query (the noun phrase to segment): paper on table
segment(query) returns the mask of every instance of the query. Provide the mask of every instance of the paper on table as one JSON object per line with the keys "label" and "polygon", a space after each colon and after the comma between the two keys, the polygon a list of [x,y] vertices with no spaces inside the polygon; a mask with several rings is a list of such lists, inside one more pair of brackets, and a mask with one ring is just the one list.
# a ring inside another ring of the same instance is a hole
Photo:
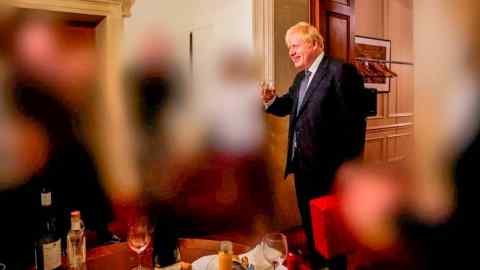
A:
{"label": "paper on table", "polygon": [[[261,245],[257,245],[255,248],[243,254],[240,254],[239,257],[247,257],[249,262],[253,263],[255,267],[255,270],[264,270],[272,266],[264,258]],[[205,256],[198,259],[192,263],[192,270],[207,270],[208,265],[212,259],[217,259],[217,255],[208,255],[210,256]],[[276,268],[278,270],[287,270],[286,266],[281,265]],[[215,269],[208,269],[211,270],[217,270]]]}
{"label": "paper on table", "polygon": [[179,261],[178,263],[176,263],[172,265],[164,267],[154,267],[154,270],[180,270],[182,269],[181,264]]}

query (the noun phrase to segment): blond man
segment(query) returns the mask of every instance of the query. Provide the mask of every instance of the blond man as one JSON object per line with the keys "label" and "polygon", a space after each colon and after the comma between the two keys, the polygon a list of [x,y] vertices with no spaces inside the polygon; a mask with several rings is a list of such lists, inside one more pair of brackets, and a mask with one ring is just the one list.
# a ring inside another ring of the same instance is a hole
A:
{"label": "blond man", "polygon": [[300,22],[291,27],[286,33],[285,39],[290,58],[298,72],[291,86],[283,96],[277,96],[275,89],[262,89],[262,96],[267,112],[281,117],[290,115],[287,157],[285,169],[285,177],[289,174],[294,174],[297,199],[300,212],[310,248],[313,252],[313,240],[309,207],[309,200],[327,194],[331,191],[335,174],[340,165],[347,160],[354,159],[363,151],[366,124],[365,120],[363,80],[353,65],[331,58],[325,55],[323,38],[315,27],[305,22]]}

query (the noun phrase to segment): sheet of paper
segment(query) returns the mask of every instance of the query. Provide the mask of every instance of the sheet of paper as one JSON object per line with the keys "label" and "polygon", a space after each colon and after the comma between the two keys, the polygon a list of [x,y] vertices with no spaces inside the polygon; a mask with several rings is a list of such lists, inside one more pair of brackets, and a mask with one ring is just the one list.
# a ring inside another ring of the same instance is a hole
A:
{"label": "sheet of paper", "polygon": [[[265,270],[273,267],[264,259],[262,250],[261,245],[257,245],[257,246],[246,253],[242,254],[238,254],[240,258],[246,256],[249,262],[253,263],[255,267],[255,270]],[[217,255],[211,255],[205,256],[200,258],[192,263],[192,270],[219,270],[217,269],[208,269],[209,265],[212,260],[216,260],[218,259]],[[286,266],[281,265],[276,268],[278,270],[287,270]],[[215,263],[211,265],[216,265]]]}

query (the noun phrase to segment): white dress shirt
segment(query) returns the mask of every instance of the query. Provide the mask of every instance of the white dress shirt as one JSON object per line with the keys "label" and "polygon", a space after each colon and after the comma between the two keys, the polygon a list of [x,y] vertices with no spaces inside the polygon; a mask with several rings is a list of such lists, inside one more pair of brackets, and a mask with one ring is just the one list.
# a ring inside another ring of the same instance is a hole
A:
{"label": "white dress shirt", "polygon": [[[307,70],[312,73],[311,74],[311,75],[307,84],[307,91],[308,93],[308,88],[320,64],[324,57],[325,53],[323,52],[321,52]],[[269,102],[265,103],[264,102],[265,108],[265,109],[269,109],[267,108],[275,101],[276,97],[275,95]]]}

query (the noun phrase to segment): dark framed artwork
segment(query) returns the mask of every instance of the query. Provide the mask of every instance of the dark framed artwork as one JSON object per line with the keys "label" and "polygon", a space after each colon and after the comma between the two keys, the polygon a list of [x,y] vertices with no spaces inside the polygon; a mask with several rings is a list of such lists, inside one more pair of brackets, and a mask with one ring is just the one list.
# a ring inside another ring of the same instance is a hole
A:
{"label": "dark framed artwork", "polygon": [[362,36],[355,36],[354,41],[354,54],[357,67],[361,67],[361,73],[364,74],[365,86],[367,88],[375,88],[379,93],[384,92],[390,92],[390,77],[386,77],[383,72],[376,72],[386,67],[388,71],[391,67],[391,41],[389,40],[375,38]]}

